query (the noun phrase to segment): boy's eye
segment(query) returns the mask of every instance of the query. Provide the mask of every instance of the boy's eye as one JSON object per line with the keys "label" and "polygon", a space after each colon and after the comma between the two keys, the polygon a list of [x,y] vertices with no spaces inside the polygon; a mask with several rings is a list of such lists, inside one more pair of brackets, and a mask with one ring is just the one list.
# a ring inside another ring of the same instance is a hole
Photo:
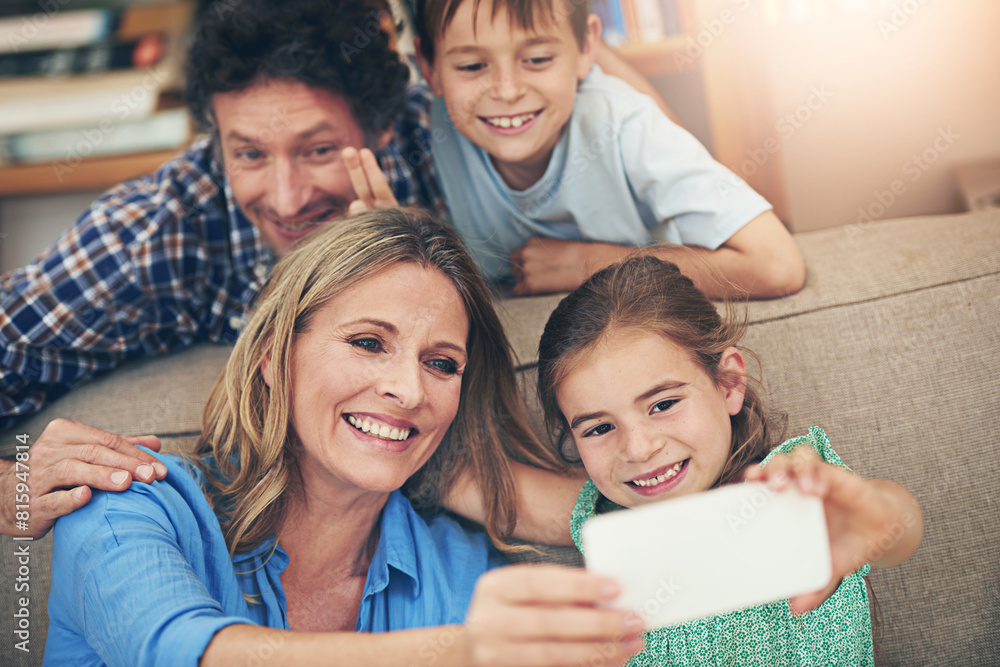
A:
{"label": "boy's eye", "polygon": [[661,401],[654,405],[651,413],[663,412],[668,410],[679,401],[676,399],[669,399]]}
{"label": "boy's eye", "polygon": [[527,58],[526,61],[529,65],[534,66],[541,66],[551,62],[554,58],[551,56],[538,56],[540,57]]}
{"label": "boy's eye", "polygon": [[472,73],[481,71],[485,67],[485,63],[474,63],[470,64],[460,65],[456,67],[459,71]]}
{"label": "boy's eye", "polygon": [[611,424],[607,423],[602,423],[588,430],[583,433],[583,437],[588,437],[602,435],[607,433],[613,430],[614,428]]}

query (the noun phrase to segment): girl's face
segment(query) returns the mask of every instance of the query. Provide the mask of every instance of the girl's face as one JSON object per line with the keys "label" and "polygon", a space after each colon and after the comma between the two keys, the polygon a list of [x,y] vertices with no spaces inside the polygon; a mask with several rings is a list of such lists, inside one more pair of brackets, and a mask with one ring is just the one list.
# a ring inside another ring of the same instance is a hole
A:
{"label": "girl's face", "polygon": [[719,479],[731,450],[731,417],[742,408],[745,384],[745,362],[740,352],[732,346],[723,353],[720,368],[737,372],[741,380],[732,387],[718,386],[684,349],[659,334],[635,330],[615,331],[577,359],[555,393],[585,467],[601,493],[613,502],[628,507],[707,490]]}

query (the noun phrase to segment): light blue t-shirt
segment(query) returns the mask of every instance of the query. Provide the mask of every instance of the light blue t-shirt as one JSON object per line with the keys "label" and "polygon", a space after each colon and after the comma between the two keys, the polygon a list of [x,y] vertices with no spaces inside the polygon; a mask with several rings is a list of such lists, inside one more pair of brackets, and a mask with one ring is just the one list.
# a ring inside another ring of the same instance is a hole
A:
{"label": "light blue t-shirt", "polygon": [[[58,520],[54,531],[51,590],[48,605],[50,623],[43,662],[49,665],[196,665],[215,632],[231,624],[241,623],[288,629],[285,597],[280,578],[289,562],[288,554],[272,539],[252,551],[230,559],[219,523],[201,489],[202,474],[175,456],[157,456],[170,471],[166,479],[149,485],[137,483],[123,493],[96,492],[87,506]],[[469,532],[447,517],[422,518],[399,491],[391,492],[381,515],[379,542],[369,568],[356,625],[358,632],[375,632],[463,622],[478,577],[488,569],[506,564],[484,534]],[[244,593],[258,602],[249,605]]]}
{"label": "light blue t-shirt", "polygon": [[452,124],[442,98],[435,99],[431,108],[434,165],[446,198],[452,221],[489,279],[508,278],[510,253],[532,237],[600,241],[638,247],[659,241],[716,249],[747,223],[771,208],[768,202],[722,165],[690,134],[669,120],[651,99],[595,66],[579,87],[573,112],[554,150],[546,171],[540,181],[524,191],[511,190],[504,182],[485,151],[462,136]]}

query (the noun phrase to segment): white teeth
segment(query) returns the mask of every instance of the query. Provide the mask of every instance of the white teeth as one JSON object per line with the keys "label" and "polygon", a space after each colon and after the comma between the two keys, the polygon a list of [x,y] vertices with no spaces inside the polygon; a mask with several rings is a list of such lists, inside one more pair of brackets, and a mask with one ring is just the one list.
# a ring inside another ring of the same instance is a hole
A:
{"label": "white teeth", "polygon": [[655,477],[644,480],[633,480],[632,483],[637,486],[642,487],[654,486],[661,483],[667,479],[671,478],[679,472],[684,462],[683,461],[676,463],[676,464],[665,472]]}
{"label": "white teeth", "polygon": [[486,121],[493,126],[501,128],[518,128],[531,120],[535,117],[536,113],[528,113],[515,116],[508,116],[492,118],[486,118]]}
{"label": "white teeth", "polygon": [[365,433],[384,439],[399,441],[406,440],[410,434],[410,429],[406,428],[400,428],[374,422],[367,418],[361,420],[349,414],[347,421],[357,429]]}

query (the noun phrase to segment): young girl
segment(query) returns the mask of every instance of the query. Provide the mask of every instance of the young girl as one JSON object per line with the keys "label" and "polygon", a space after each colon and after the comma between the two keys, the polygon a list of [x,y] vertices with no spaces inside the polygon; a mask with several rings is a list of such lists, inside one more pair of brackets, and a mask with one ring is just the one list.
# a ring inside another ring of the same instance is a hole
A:
{"label": "young girl", "polygon": [[596,514],[677,497],[744,480],[766,481],[778,490],[791,483],[823,500],[830,534],[834,576],[826,589],[812,594],[647,632],[646,649],[631,660],[629,666],[722,664],[731,665],[872,665],[874,661],[866,577],[870,565],[892,566],[910,557],[921,541],[923,524],[919,505],[910,493],[893,482],[864,479],[849,472],[818,427],[771,450],[777,437],[757,387],[747,375],[743,354],[736,346],[745,328],[722,319],[711,302],[673,265],[648,256],[637,257],[598,272],[560,303],[549,319],[539,345],[538,388],[549,429],[567,460],[575,449],[591,478],[578,496],[570,527],[579,548],[581,525]]}

